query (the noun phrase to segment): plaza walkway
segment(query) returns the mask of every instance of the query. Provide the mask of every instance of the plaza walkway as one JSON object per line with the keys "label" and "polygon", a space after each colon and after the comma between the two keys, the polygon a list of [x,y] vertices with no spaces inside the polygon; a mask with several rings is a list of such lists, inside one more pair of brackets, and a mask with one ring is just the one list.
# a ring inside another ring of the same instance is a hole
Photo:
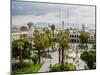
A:
{"label": "plaza walkway", "polygon": [[51,65],[58,63],[58,51],[54,51],[56,52],[50,52],[50,54],[52,58],[53,59],[43,58],[44,65],[43,63],[43,65],[39,71],[40,72],[45,72],[50,70],[50,64],[53,64]]}
{"label": "plaza walkway", "polygon": [[[59,57],[58,53],[59,55],[58,51],[53,51],[55,52],[50,52],[50,56],[51,54],[52,59],[46,58],[42,58],[43,63],[44,62],[42,67],[40,68],[39,72],[48,72],[50,69],[50,64],[55,65],[53,64],[59,63]],[[77,54],[78,56],[79,57],[74,60],[72,59],[66,59],[64,60],[66,64],[67,63],[71,63],[76,66],[76,70],[83,70],[85,65],[87,65],[80,59],[79,58],[81,53],[79,53]],[[71,52],[73,53],[67,54],[73,57],[77,56],[76,55],[76,52],[75,51]]]}

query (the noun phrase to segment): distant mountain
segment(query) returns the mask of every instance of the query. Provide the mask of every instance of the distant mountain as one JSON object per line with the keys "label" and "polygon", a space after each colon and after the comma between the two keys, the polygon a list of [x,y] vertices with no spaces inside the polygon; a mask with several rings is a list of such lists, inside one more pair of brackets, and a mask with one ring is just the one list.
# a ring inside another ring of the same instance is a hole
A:
{"label": "distant mountain", "polygon": [[[82,28],[82,24],[74,24],[74,23],[64,23],[64,25],[62,26],[62,23],[59,24],[59,23],[49,23],[49,22],[37,22],[37,23],[35,23],[35,25],[37,28],[44,28],[44,27],[49,27],[50,25],[52,25],[52,24],[55,25],[55,28],[64,28],[65,30],[66,28],[78,28],[78,29],[81,29]],[[87,27],[88,29],[92,29],[95,30],[95,25],[94,24],[89,24],[89,25],[88,24],[84,24],[86,28]],[[26,22],[25,24],[19,25],[19,26],[27,26]],[[16,26],[16,25],[12,25],[12,26]],[[18,25],[17,25],[18,26]]]}
{"label": "distant mountain", "polygon": [[36,27],[48,27],[49,23],[47,22],[38,22],[37,24],[36,22]]}
{"label": "distant mountain", "polygon": [[[62,28],[62,24],[60,23],[61,24],[57,23],[53,23],[43,22],[38,22],[37,24],[36,22],[36,27],[47,27],[53,24],[54,26],[55,24],[55,28]],[[81,28],[81,25],[77,24],[68,23],[64,23],[63,27],[66,28],[71,28],[69,27],[76,28]]]}

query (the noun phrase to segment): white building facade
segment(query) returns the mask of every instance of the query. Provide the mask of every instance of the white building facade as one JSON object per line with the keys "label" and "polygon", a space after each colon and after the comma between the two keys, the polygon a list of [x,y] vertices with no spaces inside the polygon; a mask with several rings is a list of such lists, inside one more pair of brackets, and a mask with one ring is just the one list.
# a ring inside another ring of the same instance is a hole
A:
{"label": "white building facade", "polygon": [[[19,39],[22,35],[26,35],[28,38],[29,42],[31,42],[33,40],[34,36],[33,35],[35,28],[36,27],[32,27],[32,25],[27,25],[26,28],[24,26],[25,29],[20,30],[22,29],[20,29],[21,27],[18,29],[17,27],[17,30],[15,26],[13,29],[13,32],[11,34],[11,39],[12,41],[15,40]],[[70,43],[80,43],[80,38],[79,38],[81,30],[82,31],[84,31],[89,33],[90,37],[89,35],[88,43],[93,43],[95,39],[95,30],[90,30],[86,29],[86,31],[85,30],[83,26],[83,29],[74,29],[76,28],[72,29],[69,29],[70,35]],[[58,36],[59,31],[63,30],[65,30],[61,28],[59,29],[55,29],[54,33],[54,37],[55,41],[58,41],[59,37]],[[42,32],[43,30],[43,28],[36,28],[37,29]],[[51,30],[50,29],[49,27],[47,28],[45,29],[47,29]],[[15,32],[14,30],[15,28]],[[24,30],[24,31],[23,32],[23,30]]]}

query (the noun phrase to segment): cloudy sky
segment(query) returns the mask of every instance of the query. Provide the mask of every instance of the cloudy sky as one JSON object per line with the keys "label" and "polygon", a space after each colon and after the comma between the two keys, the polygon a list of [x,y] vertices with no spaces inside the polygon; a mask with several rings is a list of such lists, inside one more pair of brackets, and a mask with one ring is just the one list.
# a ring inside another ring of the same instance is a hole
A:
{"label": "cloudy sky", "polygon": [[93,6],[86,6],[72,5],[56,4],[39,3],[31,2],[24,2],[12,1],[12,25],[21,25],[25,24],[29,22],[38,23],[42,23],[46,22],[52,24],[61,23],[63,21],[67,24],[77,24],[79,26],[83,24],[88,27],[92,29],[96,28],[95,27],[95,7]]}

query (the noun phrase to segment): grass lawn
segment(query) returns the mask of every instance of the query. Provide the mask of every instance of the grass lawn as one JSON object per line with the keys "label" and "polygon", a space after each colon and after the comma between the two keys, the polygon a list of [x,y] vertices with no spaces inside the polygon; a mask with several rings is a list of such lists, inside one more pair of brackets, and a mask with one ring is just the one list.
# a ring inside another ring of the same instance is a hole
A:
{"label": "grass lawn", "polygon": [[17,74],[23,74],[34,73],[38,72],[42,65],[43,64],[38,64],[32,65],[34,64],[29,64],[28,66],[24,68],[19,70],[18,69],[14,72]]}

